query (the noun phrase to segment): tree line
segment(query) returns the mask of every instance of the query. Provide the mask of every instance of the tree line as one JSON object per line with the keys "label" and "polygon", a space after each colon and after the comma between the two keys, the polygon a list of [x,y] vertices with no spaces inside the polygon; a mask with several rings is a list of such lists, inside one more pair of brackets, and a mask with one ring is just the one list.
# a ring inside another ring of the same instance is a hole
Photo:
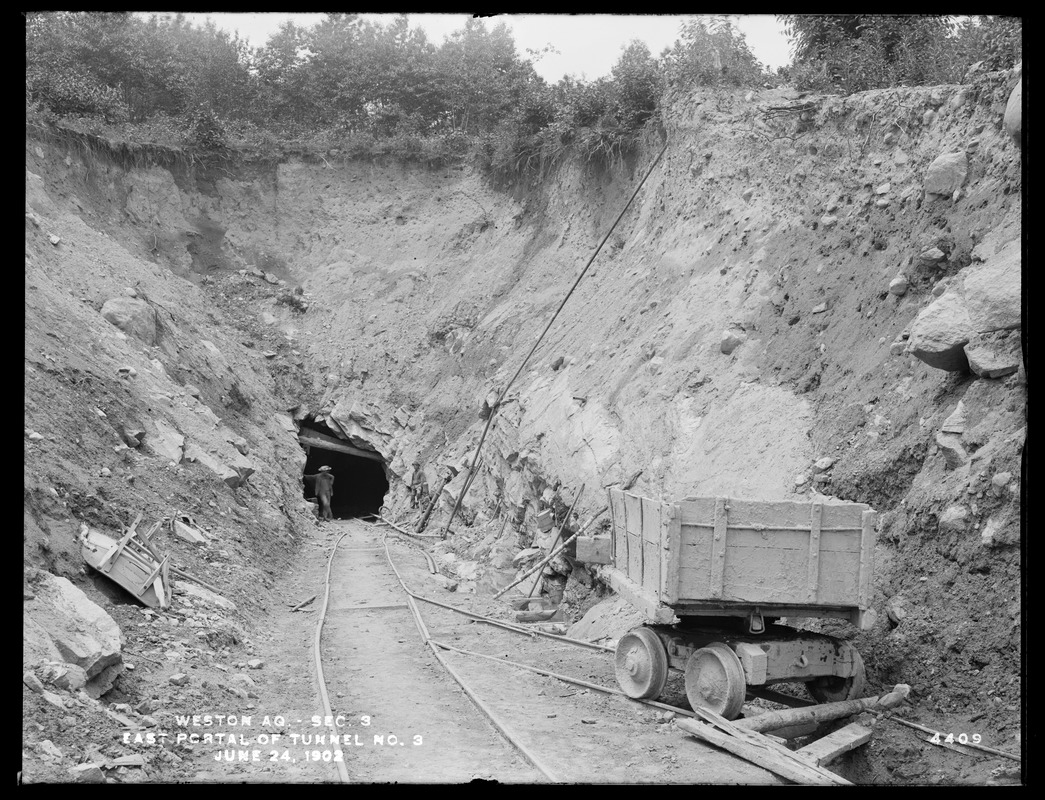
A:
{"label": "tree line", "polygon": [[[502,175],[522,174],[573,150],[590,160],[612,161],[628,154],[668,88],[702,85],[756,86],[781,80],[760,65],[733,21],[725,15],[682,23],[676,42],[656,57],[637,39],[623,49],[609,76],[589,81],[568,76],[551,85],[533,69],[542,52],[520,53],[507,25],[470,18],[438,46],[402,15],[378,23],[353,14],[330,14],[310,28],[287,22],[258,49],[209,23],[192,25],[181,15],[149,16],[126,13],[26,12],[26,112],[166,130],[200,148],[221,148],[233,141],[258,144],[297,140],[336,144],[351,152],[390,152],[439,162],[474,153],[483,165]],[[953,18],[791,15],[782,17],[795,48],[789,76],[800,88],[851,91],[904,82],[941,82],[985,53],[1000,64],[1019,56],[1020,22],[993,17]]]}

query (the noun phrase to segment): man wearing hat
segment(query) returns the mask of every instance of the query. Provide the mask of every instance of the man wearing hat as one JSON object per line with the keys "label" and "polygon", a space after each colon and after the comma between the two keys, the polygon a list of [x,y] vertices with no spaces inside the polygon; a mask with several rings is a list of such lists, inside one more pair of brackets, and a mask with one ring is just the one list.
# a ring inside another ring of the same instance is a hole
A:
{"label": "man wearing hat", "polygon": [[414,461],[412,464],[413,470],[410,478],[409,485],[411,500],[411,508],[417,508],[423,501],[424,496],[427,495],[429,490],[426,478],[419,461]]}
{"label": "man wearing hat", "polygon": [[307,497],[311,491],[319,503],[319,518],[325,520],[332,520],[331,501],[333,490],[334,477],[330,466],[324,465],[318,468],[318,473],[304,476]]}

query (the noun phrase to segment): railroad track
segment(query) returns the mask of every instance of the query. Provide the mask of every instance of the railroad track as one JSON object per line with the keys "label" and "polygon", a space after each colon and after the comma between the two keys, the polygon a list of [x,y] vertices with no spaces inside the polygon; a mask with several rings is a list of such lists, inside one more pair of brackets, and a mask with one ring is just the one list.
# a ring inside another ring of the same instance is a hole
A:
{"label": "railroad track", "polygon": [[[700,748],[699,770],[685,756],[697,753],[693,743],[667,734],[672,726],[653,724],[658,710],[692,717],[690,710],[658,702],[628,700],[615,685],[613,651],[602,646],[547,634],[486,617],[430,596],[437,589],[429,583],[431,557],[387,527],[356,520],[346,523],[328,561],[326,599],[315,639],[316,662],[328,715],[343,724],[328,731],[350,735],[352,744],[342,748],[342,760],[331,754],[341,781],[458,782],[481,778],[512,782],[714,780],[718,770],[722,779],[747,782],[775,782],[761,770],[744,765],[726,754]],[[680,684],[676,696],[681,700],[686,696]]]}

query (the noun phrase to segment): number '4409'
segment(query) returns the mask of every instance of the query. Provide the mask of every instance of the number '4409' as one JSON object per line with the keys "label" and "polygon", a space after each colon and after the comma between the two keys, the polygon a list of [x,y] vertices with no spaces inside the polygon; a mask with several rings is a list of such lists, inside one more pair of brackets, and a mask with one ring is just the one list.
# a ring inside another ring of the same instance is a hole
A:
{"label": "number '4409'", "polygon": [[971,736],[965,733],[960,733],[956,736],[955,734],[951,733],[944,735],[937,731],[929,740],[930,743],[937,744],[951,744],[955,743],[960,744],[980,744],[982,739],[981,735],[977,733],[972,734]]}

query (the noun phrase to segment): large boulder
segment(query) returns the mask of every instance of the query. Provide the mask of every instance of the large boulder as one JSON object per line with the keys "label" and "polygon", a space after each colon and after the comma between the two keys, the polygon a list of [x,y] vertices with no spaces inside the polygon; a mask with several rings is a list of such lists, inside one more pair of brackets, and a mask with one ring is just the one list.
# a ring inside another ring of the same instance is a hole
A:
{"label": "large boulder", "polygon": [[35,595],[23,605],[24,619],[30,620],[33,627],[45,631],[63,661],[83,668],[86,677],[88,693],[96,697],[107,691],[123,668],[121,649],[121,631],[113,619],[67,579],[36,569],[31,576]]}
{"label": "large boulder", "polygon": [[210,470],[231,488],[235,488],[241,485],[254,470],[249,461],[237,453],[236,458],[246,463],[235,468],[231,467],[216,455],[206,450],[195,442],[190,442],[185,445],[184,460],[192,462],[198,462]]}
{"label": "large boulder", "polygon": [[970,266],[963,271],[963,286],[966,304],[974,329],[982,333],[991,331],[1018,328],[1021,324],[1021,255],[1018,242],[988,259],[986,263]]}
{"label": "large boulder", "polygon": [[1019,336],[1003,334],[976,335],[964,348],[972,372],[982,378],[994,379],[1003,377],[1017,372],[1020,364]]}
{"label": "large boulder", "polygon": [[1004,126],[1007,133],[1019,144],[1021,144],[1022,122],[1022,76],[1013,89],[1008,100],[1004,114]]}
{"label": "large boulder", "polygon": [[162,419],[152,420],[152,430],[147,433],[144,440],[144,445],[146,449],[170,462],[179,463],[183,457],[184,437],[180,432],[169,423]]}
{"label": "large boulder", "polygon": [[957,292],[948,291],[921,311],[911,325],[908,349],[915,356],[932,367],[949,371],[966,371],[969,367],[964,347],[973,338],[975,331],[965,301]]}
{"label": "large boulder", "polygon": [[156,344],[158,336],[157,321],[155,310],[143,300],[126,296],[107,299],[101,310],[102,316],[108,321],[126,333],[139,339],[147,345],[152,346]]}
{"label": "large boulder", "polygon": [[950,195],[963,185],[968,175],[968,163],[966,155],[963,151],[942,154],[935,159],[929,167],[923,182],[925,192],[929,194]]}

